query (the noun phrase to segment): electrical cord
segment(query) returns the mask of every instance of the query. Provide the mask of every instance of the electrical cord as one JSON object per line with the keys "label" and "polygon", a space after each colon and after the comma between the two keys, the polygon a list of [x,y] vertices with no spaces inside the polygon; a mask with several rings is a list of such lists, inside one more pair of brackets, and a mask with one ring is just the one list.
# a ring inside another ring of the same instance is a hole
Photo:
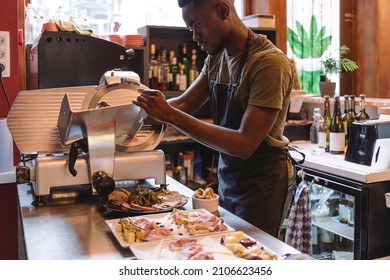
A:
{"label": "electrical cord", "polygon": [[0,64],[0,82],[3,92],[4,95],[6,99],[9,111],[11,109],[11,105],[5,88],[3,83],[2,74],[4,70],[5,72],[5,66],[2,64]]}

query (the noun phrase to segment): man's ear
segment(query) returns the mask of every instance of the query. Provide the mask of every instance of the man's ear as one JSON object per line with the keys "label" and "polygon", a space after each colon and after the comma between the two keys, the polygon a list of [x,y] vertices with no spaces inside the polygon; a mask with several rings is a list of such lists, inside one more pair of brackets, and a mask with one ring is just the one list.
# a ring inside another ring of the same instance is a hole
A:
{"label": "man's ear", "polygon": [[221,17],[222,19],[226,19],[230,13],[230,7],[227,2],[223,1],[222,1],[218,3],[217,8],[218,13]]}

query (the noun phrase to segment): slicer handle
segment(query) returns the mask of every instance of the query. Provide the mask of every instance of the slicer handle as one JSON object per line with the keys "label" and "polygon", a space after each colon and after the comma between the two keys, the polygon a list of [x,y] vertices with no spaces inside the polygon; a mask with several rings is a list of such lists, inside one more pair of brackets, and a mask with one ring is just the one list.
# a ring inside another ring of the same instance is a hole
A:
{"label": "slicer handle", "polygon": [[79,150],[81,150],[86,153],[88,153],[88,146],[87,141],[86,139],[82,139],[75,142],[73,142],[70,148],[69,154],[68,167],[70,173],[75,177],[77,174],[77,170],[74,168],[76,160],[77,160],[79,152]]}
{"label": "slicer handle", "polygon": [[76,160],[78,156],[78,148],[74,144],[72,144],[69,152],[68,163],[68,168],[70,173],[75,177],[77,174],[77,170],[74,168]]}
{"label": "slicer handle", "polygon": [[94,173],[92,177],[93,185],[95,188],[98,194],[105,196],[108,196],[115,188],[115,181],[104,172],[103,171],[99,171]]}

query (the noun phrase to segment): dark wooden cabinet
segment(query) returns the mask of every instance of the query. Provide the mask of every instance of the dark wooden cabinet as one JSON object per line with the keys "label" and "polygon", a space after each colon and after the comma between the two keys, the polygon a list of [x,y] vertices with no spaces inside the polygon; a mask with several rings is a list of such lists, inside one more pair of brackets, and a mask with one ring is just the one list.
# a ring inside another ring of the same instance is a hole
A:
{"label": "dark wooden cabinet", "polygon": [[[150,59],[149,52],[151,43],[156,45],[156,50],[158,50],[162,47],[168,51],[174,50],[176,55],[180,53],[180,49],[183,44],[186,43],[189,54],[193,48],[197,50],[197,65],[199,72],[202,68],[204,60],[207,56],[207,53],[203,52],[192,39],[192,32],[190,32],[188,28],[182,27],[154,26],[149,25],[138,29],[138,33],[143,35],[145,42],[145,47],[139,48],[134,48],[136,55],[135,62],[130,66],[134,66],[134,70],[140,75],[142,83],[149,86],[148,75],[148,62]],[[276,29],[269,28],[267,29],[251,28],[254,32],[265,35],[276,45],[277,33]],[[173,96],[178,93],[166,91],[167,96]]]}

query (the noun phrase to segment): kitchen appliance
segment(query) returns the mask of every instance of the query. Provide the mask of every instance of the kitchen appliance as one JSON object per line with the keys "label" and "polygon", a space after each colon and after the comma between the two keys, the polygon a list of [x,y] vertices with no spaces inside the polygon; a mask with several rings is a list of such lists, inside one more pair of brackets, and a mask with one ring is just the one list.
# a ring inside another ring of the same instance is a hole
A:
{"label": "kitchen appliance", "polygon": [[389,225],[390,217],[390,212],[385,203],[384,195],[390,192],[390,181],[375,182],[367,183],[335,175],[334,174],[305,166],[298,166],[297,170],[302,172],[302,177],[298,177],[298,184],[301,180],[305,180],[309,186],[310,191],[309,195],[311,203],[312,239],[312,246],[313,256],[317,259],[334,259],[338,260],[343,259],[374,259],[390,255],[390,229]]}
{"label": "kitchen appliance", "polygon": [[112,69],[122,69],[120,70],[137,69],[133,67],[139,62],[139,59],[135,57],[135,51],[132,49],[127,49],[123,46],[97,37],[79,34],[72,32],[59,32],[43,31],[31,46],[27,46],[27,89],[39,89],[93,85],[97,85],[103,73]]}
{"label": "kitchen appliance", "polygon": [[355,163],[370,166],[376,170],[385,169],[390,168],[390,120],[381,118],[377,119],[369,120],[358,122],[353,122],[349,135],[347,151],[346,150],[345,160]]}
{"label": "kitchen appliance", "polygon": [[[58,188],[62,189],[78,185],[88,186],[92,194],[98,193],[105,195],[112,191],[116,182],[154,178],[156,183],[164,187],[166,183],[165,166],[165,156],[162,150],[154,150],[163,137],[165,129],[164,124],[146,124],[145,120],[147,116],[146,112],[138,106],[132,104],[132,100],[138,95],[137,89],[144,87],[140,82],[138,75],[132,72],[128,72],[128,78],[121,72],[106,72],[105,83],[97,87],[92,86],[20,91],[8,115],[8,125],[14,140],[22,155],[33,155],[33,159],[30,164],[17,167],[17,183],[31,182],[35,196],[34,205],[45,205],[45,196],[56,194],[59,197]],[[105,104],[110,106],[104,107],[98,104]]]}

